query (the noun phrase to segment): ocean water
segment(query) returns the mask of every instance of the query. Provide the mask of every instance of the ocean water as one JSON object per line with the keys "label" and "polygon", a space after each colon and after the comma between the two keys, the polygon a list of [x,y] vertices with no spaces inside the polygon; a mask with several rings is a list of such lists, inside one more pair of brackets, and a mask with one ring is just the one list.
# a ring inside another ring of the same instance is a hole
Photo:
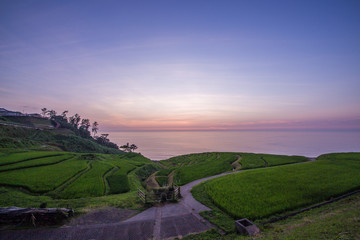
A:
{"label": "ocean water", "polygon": [[109,139],[120,146],[128,142],[136,144],[138,148],[136,151],[153,160],[160,160],[183,154],[207,152],[217,151],[222,152],[244,152],[263,153],[293,155],[300,155],[310,157],[316,157],[324,153],[341,152],[360,152],[360,131],[150,131],[145,132],[109,132]]}

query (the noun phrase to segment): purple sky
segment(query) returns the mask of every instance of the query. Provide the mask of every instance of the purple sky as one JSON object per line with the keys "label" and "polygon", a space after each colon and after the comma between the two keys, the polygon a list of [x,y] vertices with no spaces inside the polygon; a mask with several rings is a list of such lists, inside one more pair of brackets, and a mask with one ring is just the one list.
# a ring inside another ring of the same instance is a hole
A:
{"label": "purple sky", "polygon": [[158,130],[255,129],[340,129],[360,129],[360,1],[352,1],[195,1],[46,1],[2,0],[0,4],[0,107],[27,112],[40,112],[40,108],[45,107],[58,111],[69,110],[70,115],[78,113],[83,117],[98,121],[102,130]]}

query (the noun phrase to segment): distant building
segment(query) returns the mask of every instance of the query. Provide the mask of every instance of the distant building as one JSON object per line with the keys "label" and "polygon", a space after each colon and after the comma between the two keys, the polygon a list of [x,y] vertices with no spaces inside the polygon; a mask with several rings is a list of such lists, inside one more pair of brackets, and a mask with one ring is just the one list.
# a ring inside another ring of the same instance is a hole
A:
{"label": "distant building", "polygon": [[45,118],[40,115],[41,114],[36,113],[28,114],[24,114],[20,112],[10,111],[4,108],[0,108],[0,116],[21,116],[25,117],[26,116],[40,118]]}
{"label": "distant building", "polygon": [[27,116],[39,118],[43,118],[40,114],[34,113],[30,114],[27,114]]}
{"label": "distant building", "polygon": [[0,108],[0,116],[25,116],[25,114],[23,114],[20,112],[9,111],[3,108]]}

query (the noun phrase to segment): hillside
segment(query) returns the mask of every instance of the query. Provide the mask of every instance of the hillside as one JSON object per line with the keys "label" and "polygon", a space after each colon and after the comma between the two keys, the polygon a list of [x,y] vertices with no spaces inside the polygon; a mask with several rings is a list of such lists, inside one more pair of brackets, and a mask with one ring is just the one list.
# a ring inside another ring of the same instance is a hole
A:
{"label": "hillside", "polygon": [[152,168],[156,169],[155,164],[148,159],[137,153],[127,153],[123,155],[90,153],[82,154],[70,152],[48,151],[28,151],[8,152],[0,151],[0,207],[16,206],[23,207],[39,207],[41,203],[45,203],[50,207],[71,205],[74,209],[83,208],[89,205],[95,206],[113,205],[131,208],[139,204],[136,193],[137,188],[142,189],[141,181],[153,172],[148,173],[147,169]]}
{"label": "hillside", "polygon": [[48,119],[25,116],[26,117],[0,117],[0,148],[20,149],[51,150],[64,151],[82,153],[100,153],[123,154],[123,151],[101,145],[91,138],[86,138],[76,135],[75,132],[67,128],[55,128],[54,122]]}

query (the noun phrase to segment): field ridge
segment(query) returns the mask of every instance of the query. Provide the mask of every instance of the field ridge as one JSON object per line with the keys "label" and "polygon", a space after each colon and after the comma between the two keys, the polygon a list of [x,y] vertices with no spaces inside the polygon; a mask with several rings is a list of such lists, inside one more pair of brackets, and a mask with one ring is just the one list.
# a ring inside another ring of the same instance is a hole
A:
{"label": "field ridge", "polygon": [[6,163],[0,163],[0,166],[5,166],[19,163],[27,161],[39,159],[44,158],[58,156],[65,155],[64,153],[60,153],[58,154],[46,155],[44,156],[34,157],[18,161],[14,162]]}
{"label": "field ridge", "polygon": [[[56,162],[50,163],[35,164],[33,165],[20,167],[16,168],[12,168],[8,169],[0,170],[0,172],[4,172],[13,171],[21,170],[30,168],[46,166],[53,165],[55,165],[63,162],[69,160],[76,158],[76,155],[72,155],[67,158],[63,159],[62,159]],[[18,163],[22,163],[26,161],[21,161],[23,162],[16,162]],[[60,154],[59,156],[61,156]],[[7,164],[6,166],[8,166]]]}
{"label": "field ridge", "polygon": [[90,161],[87,161],[87,168],[83,169],[82,169],[71,177],[67,179],[61,184],[52,191],[48,192],[49,195],[54,196],[58,196],[56,195],[66,189],[66,187],[67,187],[77,180],[80,177],[84,174],[92,169],[92,164],[91,166]]}

